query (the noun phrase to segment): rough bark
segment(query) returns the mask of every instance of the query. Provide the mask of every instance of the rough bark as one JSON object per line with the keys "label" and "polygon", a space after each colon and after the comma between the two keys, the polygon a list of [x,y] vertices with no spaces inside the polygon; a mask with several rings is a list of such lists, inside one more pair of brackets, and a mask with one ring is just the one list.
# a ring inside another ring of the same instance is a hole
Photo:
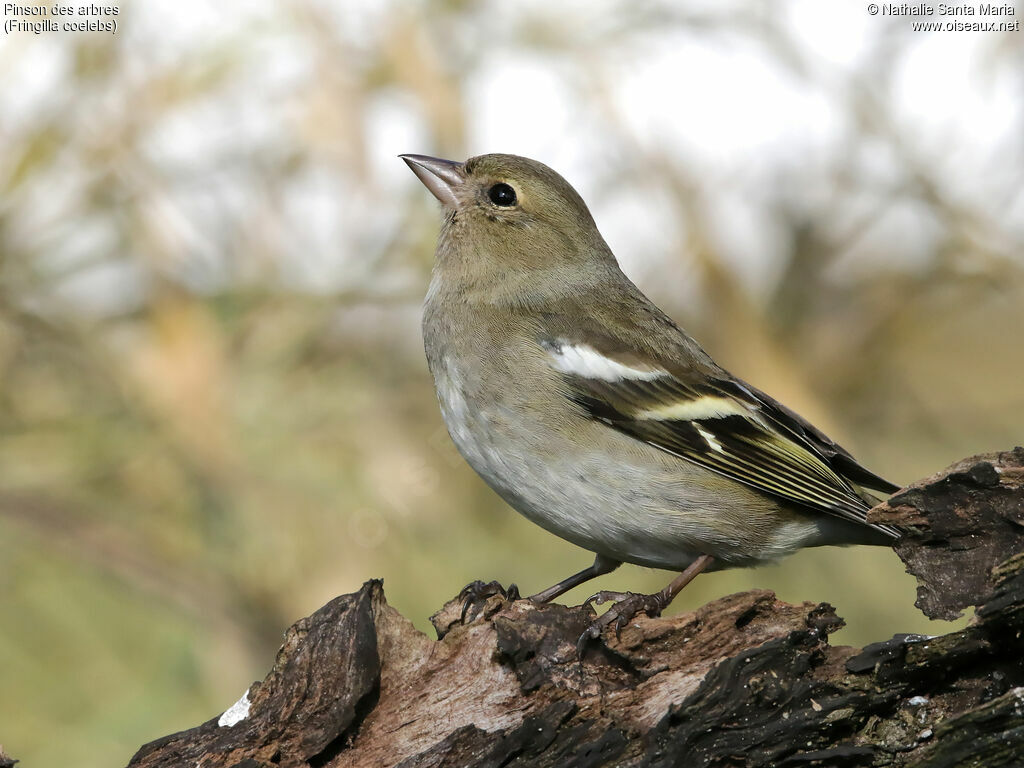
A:
{"label": "rough bark", "polygon": [[130,762],[133,767],[182,766],[253,768],[295,766],[438,768],[452,766],[668,766],[823,767],[888,766],[927,768],[1022,766],[1024,759],[1024,450],[975,457],[900,492],[873,512],[878,519],[914,527],[896,549],[920,582],[919,606],[932,616],[950,616],[969,605],[979,606],[969,628],[940,637],[900,636],[859,649],[830,646],[827,635],[843,624],[829,604],[787,605],[765,590],[730,595],[694,612],[665,619],[638,618],[617,638],[610,631],[579,660],[575,642],[595,615],[588,609],[489,598],[473,621],[461,621],[461,603],[455,599],[433,618],[441,639],[429,639],[386,603],[380,581],[368,581],[359,592],[337,598],[290,628],[270,674],[247,691],[248,704],[221,725],[217,719],[145,745]]}
{"label": "rough bark", "polygon": [[1024,449],[1019,447],[1015,451],[967,458],[931,477],[908,486],[874,509],[869,520],[913,527],[914,535],[905,537],[896,544],[896,552],[919,581],[917,605],[929,618],[957,619],[963,608],[974,605],[995,586],[994,568],[1014,554],[1024,550]]}

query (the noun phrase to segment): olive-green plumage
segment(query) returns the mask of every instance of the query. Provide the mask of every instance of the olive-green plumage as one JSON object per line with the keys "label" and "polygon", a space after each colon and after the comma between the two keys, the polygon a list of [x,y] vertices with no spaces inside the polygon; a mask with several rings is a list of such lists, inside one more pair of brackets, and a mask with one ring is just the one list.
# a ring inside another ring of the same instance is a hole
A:
{"label": "olive-green plumage", "polygon": [[562,177],[543,164],[518,156],[491,154],[458,163],[420,156],[402,156],[443,205],[445,213],[423,319],[425,350],[443,414],[453,440],[470,465],[513,507],[544,528],[599,555],[593,567],[540,594],[545,600],[624,561],[680,571],[705,555],[713,567],[748,565],[781,557],[807,545],[889,542],[896,532],[864,520],[872,499],[861,488],[890,491],[896,488],[859,465],[849,454],[784,406],[722,369],[622,273],[581,197]]}

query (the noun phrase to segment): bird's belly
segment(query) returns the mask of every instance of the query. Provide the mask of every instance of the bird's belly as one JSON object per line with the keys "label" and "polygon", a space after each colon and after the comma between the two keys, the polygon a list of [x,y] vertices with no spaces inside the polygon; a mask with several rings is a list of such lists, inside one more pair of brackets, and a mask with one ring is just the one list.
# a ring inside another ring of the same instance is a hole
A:
{"label": "bird's belly", "polygon": [[585,424],[593,434],[571,436],[552,426],[543,415],[517,405],[474,402],[455,372],[448,370],[435,374],[441,410],[452,439],[467,462],[509,504],[533,522],[580,547],[626,562],[669,569],[683,569],[700,554],[712,554],[724,565],[753,563],[782,557],[807,542],[815,532],[814,525],[799,516],[793,521],[781,520],[778,504],[737,484],[711,476],[695,477],[707,471],[665,454],[595,422]]}

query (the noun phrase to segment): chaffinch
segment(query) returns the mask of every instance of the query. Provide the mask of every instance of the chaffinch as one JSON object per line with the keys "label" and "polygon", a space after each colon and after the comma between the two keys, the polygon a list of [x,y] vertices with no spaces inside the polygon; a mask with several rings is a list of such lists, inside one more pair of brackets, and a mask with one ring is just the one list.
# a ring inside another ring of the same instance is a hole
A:
{"label": "chaffinch", "polygon": [[890,544],[899,530],[866,522],[866,513],[876,501],[865,489],[892,493],[897,487],[864,468],[845,450],[787,407],[723,369],[623,274],[580,195],[557,173],[539,162],[513,155],[489,154],[458,162],[417,155],[400,156],[445,208],[422,324],[426,355],[445,423],[462,457],[505,501],[535,523],[596,555],[593,565],[532,596],[543,603],[626,562],[683,572],[654,596],[600,591],[591,601],[618,601],[583,637],[595,637],[613,621],[618,630],[640,610],[655,616],[702,570],[753,565],[780,558],[802,547],[844,544]]}

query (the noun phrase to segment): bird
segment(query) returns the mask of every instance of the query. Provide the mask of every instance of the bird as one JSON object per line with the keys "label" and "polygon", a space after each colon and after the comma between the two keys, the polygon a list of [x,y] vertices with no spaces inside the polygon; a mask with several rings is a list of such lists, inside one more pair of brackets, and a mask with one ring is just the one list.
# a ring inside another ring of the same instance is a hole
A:
{"label": "bird", "polygon": [[[584,603],[613,603],[580,638],[581,645],[612,625],[617,633],[640,612],[656,618],[699,572],[772,562],[805,547],[860,544],[890,546],[902,530],[866,521],[878,493],[893,493],[898,487],[865,468],[847,451],[785,405],[725,370],[623,273],[581,196],[562,176],[541,162],[510,154],[483,154],[462,162],[407,153],[399,156],[442,205],[443,216],[422,317],[423,345],[444,422],[457,449],[477,474],[513,508],[546,530],[596,555],[592,565],[529,597],[543,604],[625,562],[679,573],[665,588],[651,595],[601,590]],[[497,582],[475,582],[468,590],[510,596]]]}

